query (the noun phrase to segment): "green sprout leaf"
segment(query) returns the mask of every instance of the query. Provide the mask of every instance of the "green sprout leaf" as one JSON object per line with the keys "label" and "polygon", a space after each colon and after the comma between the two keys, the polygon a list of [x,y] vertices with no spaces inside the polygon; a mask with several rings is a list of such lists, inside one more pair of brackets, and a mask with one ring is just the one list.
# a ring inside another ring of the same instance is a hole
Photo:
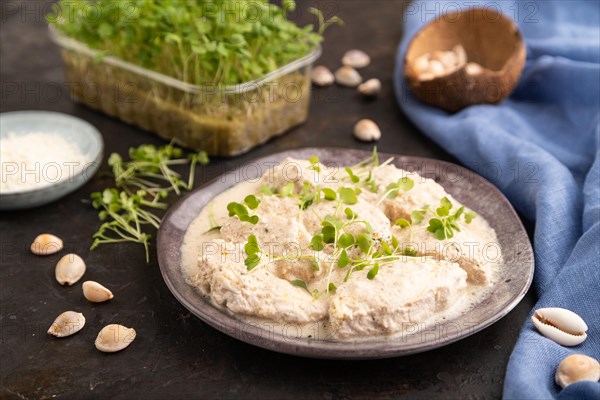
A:
{"label": "green sprout leaf", "polygon": [[356,238],[356,243],[357,245],[364,254],[368,254],[370,250],[372,241],[371,237],[367,234],[361,233]]}
{"label": "green sprout leaf", "polygon": [[318,164],[319,162],[319,157],[315,156],[311,156],[308,160],[311,165],[311,168],[316,171],[319,172],[320,172],[320,168]]}
{"label": "green sprout leaf", "polygon": [[467,224],[470,224],[475,217],[476,219],[477,214],[476,213],[472,211],[469,211],[464,213],[464,219]]}
{"label": "green sprout leaf", "polygon": [[358,216],[353,210],[349,208],[345,208],[344,212],[348,219],[356,219]]}
{"label": "green sprout leaf", "polygon": [[337,289],[336,285],[333,283],[329,283],[327,291],[333,293],[335,293]]}
{"label": "green sprout leaf", "polygon": [[252,271],[260,262],[260,256],[257,254],[250,254],[252,255],[248,255],[244,263],[247,268],[247,271]]}
{"label": "green sprout leaf", "polygon": [[336,230],[333,226],[329,225],[322,227],[323,242],[328,243],[334,243],[335,241]]}
{"label": "green sprout leaf", "polygon": [[353,235],[349,233],[344,233],[339,237],[338,242],[338,246],[342,248],[346,248],[351,246],[354,244],[355,240]]}
{"label": "green sprout leaf", "polygon": [[354,183],[358,183],[360,180],[360,178],[354,174],[354,173],[350,167],[346,167],[345,170],[349,176],[352,182]]}
{"label": "green sprout leaf", "polygon": [[310,246],[313,250],[320,252],[324,249],[323,240],[323,236],[319,234],[312,237],[311,241]]}
{"label": "green sprout leaf", "polygon": [[322,191],[326,200],[332,201],[336,200],[336,192],[333,190],[329,188],[323,188]]}
{"label": "green sprout leaf", "polygon": [[341,253],[341,254],[338,260],[338,267],[343,268],[347,266],[350,262],[350,260],[346,250],[344,249]]}
{"label": "green sprout leaf", "polygon": [[304,289],[305,290],[310,294],[311,294],[306,283],[303,280],[299,279],[295,279],[297,280],[293,280],[290,282],[292,286],[293,286]]}
{"label": "green sprout leaf", "polygon": [[260,201],[253,195],[249,195],[245,197],[244,202],[250,209],[255,210],[258,206],[260,203]]}
{"label": "green sprout leaf", "polygon": [[407,246],[402,253],[402,255],[413,257],[415,257],[417,254],[416,250],[409,246]]}
{"label": "green sprout leaf", "polygon": [[275,193],[272,188],[271,188],[266,185],[261,185],[260,190],[261,193],[268,196],[274,195]]}
{"label": "green sprout leaf", "polygon": [[410,226],[411,224],[409,221],[403,218],[399,218],[395,223],[396,226],[400,226],[401,228],[405,228]]}
{"label": "green sprout leaf", "polygon": [[422,211],[416,210],[411,213],[411,220],[413,224],[418,224],[423,221],[423,220],[425,217],[424,213]]}
{"label": "green sprout leaf", "polygon": [[367,278],[370,280],[374,279],[377,274],[378,274],[379,270],[379,264],[377,263],[375,263],[372,269],[368,271]]}
{"label": "green sprout leaf", "polygon": [[348,205],[353,205],[357,203],[358,201],[355,190],[351,188],[350,188],[343,187],[338,190],[338,192],[342,201],[343,202]]}
{"label": "green sprout leaf", "polygon": [[289,182],[281,188],[280,193],[283,197],[288,197],[293,194],[295,190],[295,186],[293,182]]}

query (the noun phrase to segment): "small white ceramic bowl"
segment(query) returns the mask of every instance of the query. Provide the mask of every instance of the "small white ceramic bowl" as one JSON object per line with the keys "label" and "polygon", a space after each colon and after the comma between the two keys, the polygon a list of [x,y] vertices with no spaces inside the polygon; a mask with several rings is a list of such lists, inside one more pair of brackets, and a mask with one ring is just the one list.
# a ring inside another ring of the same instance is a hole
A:
{"label": "small white ceramic bowl", "polygon": [[62,136],[68,141],[77,145],[90,161],[83,169],[66,179],[42,187],[20,191],[0,192],[0,210],[11,210],[31,208],[52,202],[79,188],[94,176],[100,165],[102,160],[104,146],[102,137],[98,130],[90,124],[78,118],[63,113],[40,111],[19,111],[0,114],[0,138],[12,133],[21,134],[36,132],[45,132]]}

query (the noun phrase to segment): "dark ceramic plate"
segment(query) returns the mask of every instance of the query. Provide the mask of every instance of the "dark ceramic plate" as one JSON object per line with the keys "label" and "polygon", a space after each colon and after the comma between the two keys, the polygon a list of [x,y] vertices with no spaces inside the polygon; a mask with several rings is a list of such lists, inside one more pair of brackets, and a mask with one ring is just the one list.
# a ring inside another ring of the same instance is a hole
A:
{"label": "dark ceramic plate", "polygon": [[[158,236],[158,259],[165,282],[176,298],[189,310],[205,322],[220,331],[247,343],[279,352],[308,357],[338,359],[363,359],[392,357],[421,352],[443,346],[473,334],[496,322],[514,308],[523,297],[530,285],[534,269],[532,248],[525,231],[516,213],[506,198],[490,183],[475,173],[454,164],[430,159],[380,154],[380,160],[395,156],[395,165],[406,170],[415,171],[438,182],[455,198],[476,211],[487,220],[496,231],[504,257],[501,280],[478,306],[456,318],[445,322],[423,327],[420,333],[394,338],[379,338],[366,341],[337,341],[330,338],[301,338],[297,327],[288,326],[285,330],[276,330],[268,325],[258,325],[241,321],[230,314],[215,307],[186,282],[180,267],[181,254],[180,249],[187,228],[203,207],[214,197],[243,179],[248,180],[255,179],[288,156],[303,159],[317,155],[324,164],[342,166],[351,165],[368,157],[370,153],[358,150],[319,148],[308,148],[279,153],[247,163],[199,188],[188,195],[171,208],[163,220]],[[417,326],[410,324],[405,327],[405,333],[415,332]]]}

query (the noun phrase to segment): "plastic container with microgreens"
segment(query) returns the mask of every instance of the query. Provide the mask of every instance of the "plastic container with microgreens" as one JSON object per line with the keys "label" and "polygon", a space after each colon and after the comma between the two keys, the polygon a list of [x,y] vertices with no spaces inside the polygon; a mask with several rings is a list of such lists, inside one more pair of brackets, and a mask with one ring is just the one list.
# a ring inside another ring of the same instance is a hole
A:
{"label": "plastic container with microgreens", "polygon": [[[342,21],[335,17],[325,19],[317,8],[308,9],[318,20],[317,32],[313,32],[313,24],[301,28],[288,19],[288,13],[296,8],[295,1],[283,1],[282,7],[260,0],[214,1],[195,0],[176,2],[153,0],[62,0],[48,17],[51,39],[60,46],[70,92],[74,100],[169,139],[194,150],[203,150],[212,155],[231,156],[243,153],[305,121],[308,115],[311,87],[309,74],[313,63],[321,54],[320,42],[327,27]],[[93,19],[89,14],[94,9]]]}

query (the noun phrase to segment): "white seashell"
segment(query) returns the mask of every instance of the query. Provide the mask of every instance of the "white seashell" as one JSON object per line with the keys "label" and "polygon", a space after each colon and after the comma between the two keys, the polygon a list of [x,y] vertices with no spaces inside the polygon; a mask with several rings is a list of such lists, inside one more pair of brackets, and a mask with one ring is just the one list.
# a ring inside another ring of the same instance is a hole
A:
{"label": "white seashell", "polygon": [[426,81],[433,80],[436,76],[432,73],[428,72],[424,72],[418,75],[418,79],[421,81]]}
{"label": "white seashell", "polygon": [[375,122],[369,119],[362,119],[355,125],[353,133],[356,138],[362,141],[367,141],[367,142],[380,140],[381,136],[381,131]]}
{"label": "white seashell", "polygon": [[85,298],[91,302],[103,302],[111,299],[114,297],[111,291],[102,285],[94,281],[85,281],[82,286],[83,294]]}
{"label": "white seashell", "polygon": [[425,72],[429,72],[430,53],[426,53],[422,55],[415,59],[412,66],[415,72],[418,74]]}
{"label": "white seashell", "polygon": [[375,78],[374,79],[370,79],[358,86],[358,92],[365,96],[374,97],[378,95],[381,91],[381,81]]}
{"label": "white seashell", "polygon": [[327,86],[333,84],[335,80],[335,78],[333,74],[327,67],[323,66],[317,66],[312,69],[311,74],[311,79],[314,84],[318,86]]}
{"label": "white seashell", "polygon": [[453,69],[456,64],[456,54],[452,51],[437,51],[432,54],[432,58],[442,63],[443,67],[446,69]]}
{"label": "white seashell", "polygon": [[582,318],[575,313],[569,310],[561,308],[543,308],[535,311],[531,319],[535,326],[541,334],[559,344],[566,346],[575,346],[583,342],[587,337],[586,332],[588,328]]}
{"label": "white seashell", "polygon": [[83,314],[72,311],[66,311],[59,315],[55,320],[46,333],[53,335],[57,337],[64,337],[72,335],[78,332],[84,327],[85,323],[85,318]]}
{"label": "white seashell", "polygon": [[441,62],[436,60],[432,60],[429,64],[429,68],[430,72],[436,76],[441,76],[445,74],[446,74],[446,70]]}
{"label": "white seashell", "polygon": [[360,50],[350,50],[343,55],[342,62],[343,65],[348,66],[355,68],[363,68],[369,65],[371,60],[369,56],[364,52]]}
{"label": "white seashell", "polygon": [[472,75],[476,75],[480,74],[483,70],[483,69],[479,64],[471,62],[470,62],[465,66],[465,70],[467,74]]}
{"label": "white seashell", "polygon": [[132,343],[136,336],[136,331],[132,328],[128,328],[118,324],[111,324],[104,327],[99,333],[95,341],[95,347],[102,352],[116,352],[124,349]]}
{"label": "white seashell", "polygon": [[341,85],[351,87],[355,87],[359,85],[363,80],[360,74],[352,67],[348,66],[344,66],[339,69],[335,72],[335,78],[337,83]]}
{"label": "white seashell", "polygon": [[63,249],[63,241],[59,238],[51,234],[45,233],[37,236],[34,240],[30,247],[32,252],[37,255],[49,255],[54,254],[58,252]]}
{"label": "white seashell", "polygon": [[600,363],[594,358],[581,354],[574,354],[563,359],[556,370],[555,381],[558,385],[564,388],[573,383],[583,380],[595,382],[600,381]]}
{"label": "white seashell", "polygon": [[459,44],[459,45],[454,46],[453,51],[454,55],[455,53],[456,65],[459,67],[463,66],[467,61],[467,57],[466,52],[463,46]]}
{"label": "white seashell", "polygon": [[61,285],[68,284],[69,286],[77,282],[84,274],[86,270],[86,266],[82,258],[75,254],[70,254],[63,256],[57,263],[55,270],[55,275],[56,279]]}

